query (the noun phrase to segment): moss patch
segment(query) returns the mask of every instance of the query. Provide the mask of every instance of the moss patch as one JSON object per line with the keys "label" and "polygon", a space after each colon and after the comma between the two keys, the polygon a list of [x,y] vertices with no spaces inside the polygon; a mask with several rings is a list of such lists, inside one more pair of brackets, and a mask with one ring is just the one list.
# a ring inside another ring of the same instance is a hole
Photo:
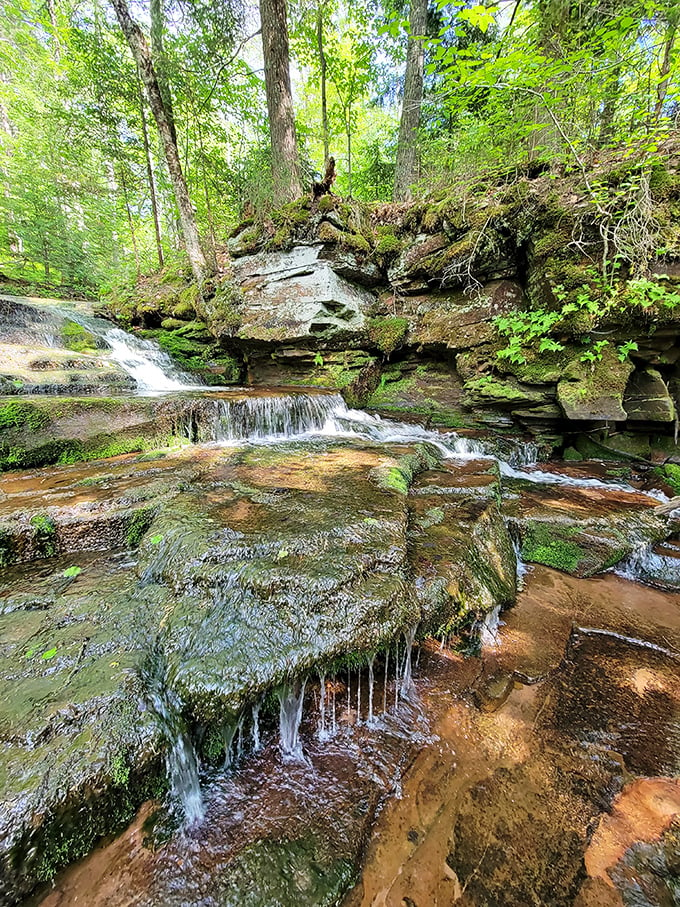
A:
{"label": "moss patch", "polygon": [[[583,557],[584,553],[580,546],[574,541],[560,537],[559,530],[544,523],[534,522],[529,527],[522,543],[522,556],[527,562],[539,563],[569,573],[574,572]],[[569,527],[564,527],[563,535],[573,534],[579,530]]]}
{"label": "moss patch", "polygon": [[409,328],[409,321],[403,317],[382,317],[378,316],[368,320],[367,324],[370,342],[387,356],[402,345]]}

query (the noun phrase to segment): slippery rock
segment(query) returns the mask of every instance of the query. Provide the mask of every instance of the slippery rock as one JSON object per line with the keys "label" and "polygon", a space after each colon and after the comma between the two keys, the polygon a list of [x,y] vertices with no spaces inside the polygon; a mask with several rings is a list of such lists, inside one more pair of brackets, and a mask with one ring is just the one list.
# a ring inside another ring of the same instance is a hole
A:
{"label": "slippery rock", "polygon": [[0,900],[11,903],[128,820],[141,801],[164,788],[160,762],[170,749],[166,725],[158,719],[158,697],[167,694],[190,725],[222,741],[242,709],[285,681],[357,652],[373,652],[416,624],[449,626],[513,598],[515,558],[497,503],[497,478],[484,463],[468,468],[441,467],[434,446],[326,442],[312,446],[212,447],[82,465],[0,477],[1,517],[0,622],[4,628],[0,680]]}

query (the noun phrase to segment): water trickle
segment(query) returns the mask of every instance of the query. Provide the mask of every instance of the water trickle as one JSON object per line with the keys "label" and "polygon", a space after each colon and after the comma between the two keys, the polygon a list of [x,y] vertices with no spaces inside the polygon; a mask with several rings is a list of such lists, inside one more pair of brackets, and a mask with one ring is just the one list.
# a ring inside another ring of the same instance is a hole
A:
{"label": "water trickle", "polygon": [[320,695],[319,712],[318,737],[322,740],[326,738],[326,728],[325,724],[326,714],[326,685],[325,674],[323,671],[319,671]]}
{"label": "water trickle", "polygon": [[336,702],[336,689],[335,678],[333,678],[332,685],[332,696],[331,717],[331,721],[332,733],[334,736],[337,732],[337,725]]}
{"label": "water trickle", "polygon": [[238,723],[224,725],[222,729],[222,735],[225,753],[224,766],[225,771],[231,766],[233,759],[232,745],[238,728]]}
{"label": "water trickle", "polygon": [[141,671],[141,678],[145,688],[145,697],[150,708],[156,717],[167,744],[165,762],[170,784],[170,796],[174,811],[182,817],[186,827],[197,824],[203,817],[203,799],[198,773],[198,758],[182,715],[182,704],[180,698],[167,684],[167,667],[163,663],[162,657],[155,652]]}
{"label": "water trickle", "polygon": [[359,667],[357,670],[357,717],[356,721],[357,725],[361,724],[361,670]]}
{"label": "water trickle", "polygon": [[257,752],[261,747],[261,742],[259,724],[259,715],[261,707],[261,700],[252,705],[252,732],[253,750]]}
{"label": "water trickle", "polygon": [[401,683],[401,695],[403,699],[410,699],[414,691],[412,675],[412,651],[417,630],[417,625],[415,625],[404,632],[405,646],[404,665]]}
{"label": "water trickle", "polygon": [[399,644],[397,640],[395,643],[395,670],[394,693],[394,712],[398,711],[399,699],[399,692],[401,679],[399,651]]}
{"label": "water trickle", "polygon": [[245,716],[246,715],[242,714],[238,721],[237,730],[237,738],[236,755],[237,761],[240,761],[243,755],[243,728]]}
{"label": "water trickle", "polygon": [[279,716],[279,729],[281,750],[285,759],[303,760],[302,746],[299,737],[299,730],[302,718],[304,695],[306,679],[301,682],[297,681],[289,684],[282,685],[277,691],[280,705]]}
{"label": "water trickle", "polygon": [[382,708],[383,714],[387,714],[387,692],[388,680],[389,658],[390,649],[388,645],[385,654],[384,672],[383,693],[383,703]]}
{"label": "water trickle", "polygon": [[498,606],[486,614],[480,630],[480,640],[482,647],[487,648],[498,645],[500,641],[500,606]]}
{"label": "water trickle", "polygon": [[369,686],[368,699],[368,718],[367,720],[369,725],[373,724],[374,718],[373,708],[374,686],[374,665],[375,655],[371,654],[368,659],[368,682]]}

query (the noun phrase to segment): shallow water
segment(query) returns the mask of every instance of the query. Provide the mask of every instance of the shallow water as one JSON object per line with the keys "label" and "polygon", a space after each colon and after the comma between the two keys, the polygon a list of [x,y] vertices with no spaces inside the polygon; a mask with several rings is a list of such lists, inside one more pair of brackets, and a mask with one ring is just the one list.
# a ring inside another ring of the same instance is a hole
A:
{"label": "shallow water", "polygon": [[[624,904],[615,871],[634,840],[658,841],[680,807],[680,786],[674,777],[680,766],[680,670],[675,652],[680,649],[680,604],[678,596],[648,589],[611,574],[583,581],[537,566],[530,570],[516,606],[502,615],[496,642],[476,658],[465,658],[426,642],[414,652],[413,682],[417,698],[393,711],[394,678],[388,665],[387,714],[369,728],[365,675],[362,712],[356,713],[358,675],[350,674],[350,705],[344,678],[326,686],[326,714],[330,723],[330,695],[337,701],[337,733],[319,741],[319,686],[309,681],[301,737],[304,760],[282,759],[272,709],[263,725],[264,749],[252,754],[250,741],[234,770],[204,777],[205,821],[155,852],[144,844],[143,822],[155,809],[148,803],[127,832],[60,876],[53,890],[35,902],[47,907],[72,904],[116,905],[332,904],[352,876],[351,865],[361,858],[359,884],[346,896],[345,907],[422,905]],[[376,671],[375,702],[382,711],[383,689],[381,670]],[[259,897],[243,894],[255,885]]]}

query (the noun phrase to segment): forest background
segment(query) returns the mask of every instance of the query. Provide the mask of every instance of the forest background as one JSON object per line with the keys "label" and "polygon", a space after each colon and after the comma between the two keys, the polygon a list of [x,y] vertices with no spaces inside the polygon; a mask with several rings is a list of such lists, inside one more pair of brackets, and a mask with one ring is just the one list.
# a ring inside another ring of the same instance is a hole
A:
{"label": "forest background", "polygon": [[[334,193],[372,203],[402,202],[444,192],[466,199],[489,185],[544,173],[555,179],[571,171],[581,175],[592,207],[605,212],[615,192],[632,199],[640,212],[655,163],[669,156],[680,121],[680,92],[677,81],[680,5],[674,0],[491,0],[482,3],[387,0],[262,0],[259,6],[235,0],[2,0],[0,55],[0,278],[63,294],[101,295],[153,271],[186,268],[186,217],[192,215],[208,273],[232,229],[246,213],[260,217],[304,191],[323,175],[326,156],[333,155],[338,169]],[[588,175],[607,155],[627,172],[615,189]],[[293,93],[273,95],[265,70],[289,71]],[[188,200],[184,220],[167,141],[173,141]],[[150,78],[155,79],[167,131],[159,121]]]}

